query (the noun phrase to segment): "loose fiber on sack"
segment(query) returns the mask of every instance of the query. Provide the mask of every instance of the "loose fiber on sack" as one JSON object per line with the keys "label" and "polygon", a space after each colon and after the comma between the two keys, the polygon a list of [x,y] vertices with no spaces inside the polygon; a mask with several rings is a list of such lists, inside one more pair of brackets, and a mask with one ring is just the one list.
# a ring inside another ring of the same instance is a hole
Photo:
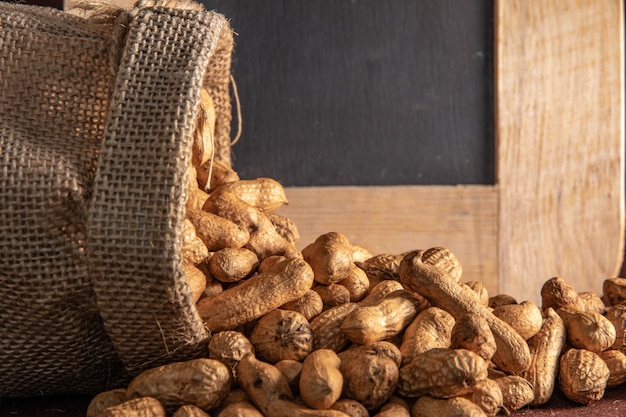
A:
{"label": "loose fiber on sack", "polygon": [[0,398],[63,393],[94,393],[125,383],[129,377],[148,367],[205,353],[208,335],[196,311],[181,273],[180,235],[184,214],[186,174],[191,155],[191,139],[198,107],[201,84],[215,96],[219,136],[217,157],[230,162],[228,150],[219,149],[230,142],[230,113],[229,86],[232,32],[224,16],[206,11],[194,2],[178,2],[174,8],[163,2],[142,2],[105,23],[46,8],[0,3],[0,220],[0,388]]}

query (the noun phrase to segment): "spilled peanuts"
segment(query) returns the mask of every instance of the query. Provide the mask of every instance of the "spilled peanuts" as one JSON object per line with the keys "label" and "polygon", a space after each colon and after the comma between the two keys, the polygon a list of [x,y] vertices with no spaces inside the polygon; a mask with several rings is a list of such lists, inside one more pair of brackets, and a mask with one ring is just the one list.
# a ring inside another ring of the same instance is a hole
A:
{"label": "spilled peanuts", "polygon": [[211,100],[205,97],[193,149],[192,183],[182,241],[183,273],[199,315],[212,334],[205,356],[146,370],[128,385],[95,395],[85,416],[253,416],[278,417],[321,416],[326,417],[369,416],[502,416],[526,406],[538,407],[549,401],[557,385],[568,399],[577,404],[589,404],[601,400],[606,390],[626,382],[625,330],[626,322],[626,280],[614,278],[606,280],[603,294],[577,293],[564,277],[550,277],[540,290],[541,306],[503,294],[489,294],[479,281],[464,282],[461,263],[449,249],[441,247],[408,250],[400,254],[373,254],[338,231],[329,231],[312,242],[300,242],[296,224],[273,211],[288,202],[284,188],[271,178],[243,179],[223,162],[211,160],[212,142]]}

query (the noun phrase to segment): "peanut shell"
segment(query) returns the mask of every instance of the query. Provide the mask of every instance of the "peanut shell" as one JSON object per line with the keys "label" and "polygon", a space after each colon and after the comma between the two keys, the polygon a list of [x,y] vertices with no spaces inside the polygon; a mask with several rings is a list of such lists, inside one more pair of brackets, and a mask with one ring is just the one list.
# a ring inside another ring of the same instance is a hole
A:
{"label": "peanut shell", "polygon": [[537,333],[541,327],[543,321],[542,310],[531,301],[524,301],[518,304],[511,304],[498,307],[493,309],[492,313],[513,328],[523,338],[527,340]]}
{"label": "peanut shell", "polygon": [[255,351],[258,358],[270,363],[275,363],[285,359],[290,359],[299,361],[304,359],[311,353],[313,345],[313,335],[311,327],[309,323],[303,315],[294,311],[276,309],[268,313],[259,319],[250,334],[249,339],[254,346]]}
{"label": "peanut shell", "polygon": [[[201,358],[182,362],[176,362],[147,370],[135,377],[130,383],[127,389],[127,399],[143,397],[155,397],[165,408],[178,407],[188,404],[195,405],[204,410],[209,410],[218,406],[226,398],[232,382],[231,373],[227,366],[214,359]],[[189,381],[195,381],[191,385]]]}
{"label": "peanut shell", "polygon": [[603,283],[603,294],[608,303],[613,306],[623,304],[626,300],[626,278],[608,278]]}
{"label": "peanut shell", "polygon": [[429,307],[418,314],[405,330],[403,335],[402,342],[399,349],[402,355],[402,363],[407,364],[417,355],[433,348],[446,348],[450,347],[451,341],[451,335],[455,322],[454,318],[447,312],[437,307]]}
{"label": "peanut shell", "polygon": [[498,383],[488,378],[475,385],[471,393],[466,397],[483,410],[487,417],[494,417],[501,412],[504,406],[503,394]]}
{"label": "peanut shell", "polygon": [[369,346],[356,345],[338,354],[341,361],[341,372],[344,377],[344,398],[350,398],[360,402],[370,412],[377,409],[389,400],[393,394],[398,382],[398,365],[401,361],[398,349],[386,342],[379,342]]}
{"label": "peanut shell", "polygon": [[570,308],[560,308],[557,312],[563,320],[567,331],[567,339],[574,347],[589,350],[593,352],[599,353],[609,348],[615,343],[616,337],[616,331],[611,321],[604,316],[596,312],[580,311]]}
{"label": "peanut shell", "polygon": [[117,405],[109,407],[100,412],[96,417],[167,417],[166,411],[161,403],[156,398],[145,396],[143,397],[130,399]]}
{"label": "peanut shell", "polygon": [[413,397],[428,395],[439,398],[447,398],[469,394],[475,385],[487,378],[487,363],[478,355],[471,351],[463,349],[451,349],[437,348],[425,352],[416,356],[412,362],[400,368],[398,384],[398,392],[402,395]]}
{"label": "peanut shell", "polygon": [[534,401],[534,394],[532,385],[524,377],[513,375],[508,375],[495,380],[495,382],[499,387],[502,394],[503,402],[503,407],[509,411],[513,411],[518,410]]}
{"label": "peanut shell", "polygon": [[607,383],[607,387],[616,387],[622,385],[626,380],[626,355],[618,350],[608,350],[599,354],[608,367],[610,374]]}
{"label": "peanut shell", "polygon": [[174,412],[171,417],[211,417],[208,413],[197,407],[193,405],[183,405]]}
{"label": "peanut shell", "polygon": [[600,400],[604,395],[608,380],[610,376],[610,372],[606,364],[598,354],[584,349],[569,349],[566,353],[561,356],[559,367],[559,384],[563,392],[567,398],[579,404],[588,405]]}
{"label": "peanut shell", "polygon": [[90,402],[86,411],[86,417],[94,417],[106,408],[118,405],[126,401],[126,388],[118,388],[101,392],[92,398]]}
{"label": "peanut shell", "polygon": [[340,398],[343,388],[344,381],[342,373],[340,371],[341,360],[334,351],[327,349],[320,349],[310,353],[303,361],[299,382],[299,392],[305,404],[310,407],[316,409],[328,409]]}
{"label": "peanut shell", "polygon": [[494,355],[496,350],[496,343],[490,328],[486,320],[479,316],[470,314],[466,314],[458,318],[451,329],[450,340],[450,347],[457,349],[466,349],[476,353],[486,361],[490,361]]}
{"label": "peanut shell", "polygon": [[456,397],[445,399],[434,398],[428,395],[423,395],[412,405],[411,417],[485,417],[486,415],[480,407],[467,398],[461,397]]}

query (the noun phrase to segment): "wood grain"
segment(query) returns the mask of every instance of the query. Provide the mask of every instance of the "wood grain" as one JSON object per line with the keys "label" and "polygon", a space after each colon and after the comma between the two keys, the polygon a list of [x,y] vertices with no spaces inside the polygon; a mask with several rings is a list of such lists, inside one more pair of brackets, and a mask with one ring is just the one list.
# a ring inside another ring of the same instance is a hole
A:
{"label": "wood grain", "polygon": [[497,289],[497,190],[495,186],[405,186],[289,187],[285,189],[290,203],[276,212],[293,220],[301,233],[300,245],[301,249],[320,235],[331,231],[340,232],[346,235],[351,243],[365,247],[375,254],[383,253],[396,254],[415,249],[425,249],[435,246],[446,246],[458,257],[463,267],[463,281],[481,280],[493,294]]}
{"label": "wood grain", "polygon": [[623,97],[623,20],[622,2],[618,0],[533,1],[521,0],[501,0],[496,2],[496,160],[499,189],[499,219],[498,223],[499,277],[501,291],[523,298],[534,299],[535,293],[546,279],[558,275],[571,282],[577,291],[600,291],[602,280],[617,274],[623,257],[624,216],[623,205],[624,182]]}

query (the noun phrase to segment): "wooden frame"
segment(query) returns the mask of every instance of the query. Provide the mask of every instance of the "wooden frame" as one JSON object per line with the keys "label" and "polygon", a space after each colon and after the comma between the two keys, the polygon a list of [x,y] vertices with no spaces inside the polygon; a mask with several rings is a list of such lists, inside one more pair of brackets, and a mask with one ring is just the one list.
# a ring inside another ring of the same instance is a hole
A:
{"label": "wooden frame", "polygon": [[460,260],[464,269],[464,281],[481,280],[492,294],[503,293],[539,302],[540,287],[546,279],[557,275],[566,279],[579,291],[600,291],[603,279],[618,274],[623,258],[624,214],[624,73],[623,5],[621,0],[530,0],[496,0],[495,20],[496,132],[496,184],[492,186],[313,187],[307,188],[286,188],[290,204],[278,212],[293,219],[299,229],[303,246],[327,231],[343,232],[354,244],[363,246],[375,253],[400,253],[411,249],[444,246],[450,248]]}

